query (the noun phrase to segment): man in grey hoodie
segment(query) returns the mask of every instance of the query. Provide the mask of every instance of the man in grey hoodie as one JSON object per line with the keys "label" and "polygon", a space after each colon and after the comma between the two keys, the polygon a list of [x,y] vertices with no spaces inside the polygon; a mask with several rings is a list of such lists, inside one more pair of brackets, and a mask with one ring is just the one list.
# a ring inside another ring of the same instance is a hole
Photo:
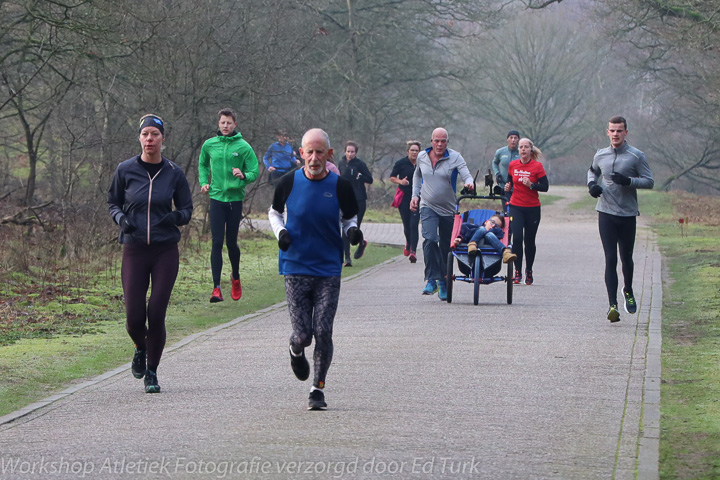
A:
{"label": "man in grey hoodie", "polygon": [[636,218],[639,214],[637,196],[637,189],[652,189],[654,185],[653,177],[644,153],[628,144],[625,139],[628,133],[626,120],[621,116],[610,118],[607,133],[612,145],[597,151],[587,175],[587,183],[590,195],[598,199],[596,207],[598,214],[600,235],[605,255],[605,282],[610,306],[607,317],[610,322],[616,322],[620,320],[617,298],[618,278],[617,271],[618,249],[621,261],[624,280],[623,294],[625,311],[632,315],[638,310],[632,287],[634,269],[633,254],[636,231]]}
{"label": "man in grey hoodie", "polygon": [[432,132],[431,147],[419,153],[413,180],[413,188],[410,209],[417,212],[419,208],[422,227],[426,285],[422,295],[431,295],[437,292],[441,300],[447,300],[446,281],[445,277],[447,256],[450,250],[454,215],[456,204],[456,186],[457,176],[461,177],[466,189],[470,190],[474,189],[473,178],[461,154],[447,147],[449,139],[447,131],[443,128],[437,128]]}

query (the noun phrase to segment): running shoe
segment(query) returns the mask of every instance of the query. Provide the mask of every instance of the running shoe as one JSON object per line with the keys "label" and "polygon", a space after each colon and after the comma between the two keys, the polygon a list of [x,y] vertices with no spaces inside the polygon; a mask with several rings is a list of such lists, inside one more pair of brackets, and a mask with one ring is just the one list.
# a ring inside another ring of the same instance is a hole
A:
{"label": "running shoe", "polygon": [[316,390],[311,391],[309,397],[308,410],[325,410],[327,407],[324,397],[323,391],[319,389],[314,389]]}
{"label": "running shoe", "polygon": [[513,283],[516,284],[520,284],[522,280],[522,276],[520,271],[519,270],[515,270],[515,275],[513,278]]}
{"label": "running shoe", "polygon": [[221,292],[220,288],[214,288],[214,289],[211,296],[210,301],[212,303],[222,302],[224,300]]}
{"label": "running shoe", "polygon": [[436,281],[434,280],[429,280],[426,285],[422,292],[423,295],[432,295],[438,291],[438,286]]}
{"label": "running shoe", "polygon": [[624,307],[625,311],[629,314],[635,314],[637,310],[637,306],[635,298],[631,289],[628,293],[628,291],[624,287],[623,291],[624,297]]}
{"label": "running shoe", "polygon": [[239,300],[242,296],[242,289],[241,282],[239,277],[239,275],[237,279],[231,277],[231,298],[236,301]]}
{"label": "running shoe", "polygon": [[361,258],[364,254],[364,252],[368,244],[367,240],[363,240],[358,246],[353,256],[356,260]]}
{"label": "running shoe", "polygon": [[437,282],[438,286],[438,296],[441,301],[446,301],[447,299],[447,290],[445,281],[441,280]]}
{"label": "running shoe", "polygon": [[528,285],[532,285],[533,283],[533,279],[532,270],[527,270],[526,268],[526,273],[525,284]]}
{"label": "running shoe", "polygon": [[619,313],[618,306],[617,304],[612,304],[609,308],[607,315],[608,320],[612,323],[614,323],[620,321],[620,317]]}
{"label": "running shoe", "polygon": [[135,351],[131,366],[132,373],[135,378],[139,379],[144,377],[146,372],[146,350],[141,350],[136,348]]}
{"label": "running shoe", "polygon": [[344,267],[352,267],[352,262],[350,260],[346,260],[344,264]]}
{"label": "running shoe", "polygon": [[295,375],[299,380],[304,381],[308,379],[310,371],[309,363],[305,356],[304,349],[299,356],[294,355],[291,348],[290,349],[291,367]]}
{"label": "running shoe", "polygon": [[406,244],[403,251],[403,255],[407,257],[408,256],[409,256],[411,252],[409,248],[409,245]]}
{"label": "running shoe", "polygon": [[412,262],[413,264],[417,262],[417,258],[416,253],[417,252],[411,251],[408,257],[411,264]]}
{"label": "running shoe", "polygon": [[148,369],[147,368],[145,375],[144,381],[145,387],[145,393],[160,393],[160,388],[157,377],[156,373]]}

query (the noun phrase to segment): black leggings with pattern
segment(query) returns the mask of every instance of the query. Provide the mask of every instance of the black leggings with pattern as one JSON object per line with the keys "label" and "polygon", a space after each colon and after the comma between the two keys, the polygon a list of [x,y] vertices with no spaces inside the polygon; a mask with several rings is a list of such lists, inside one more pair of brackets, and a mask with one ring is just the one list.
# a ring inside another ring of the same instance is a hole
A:
{"label": "black leggings with pattern", "polygon": [[299,353],[306,347],[310,346],[314,336],[315,340],[314,359],[314,386],[318,388],[324,388],[326,375],[332,360],[333,352],[332,332],[334,319],[338,304],[341,281],[341,277],[323,277],[300,275],[286,275],[285,279],[286,295],[293,331],[290,340],[290,346],[294,353]]}

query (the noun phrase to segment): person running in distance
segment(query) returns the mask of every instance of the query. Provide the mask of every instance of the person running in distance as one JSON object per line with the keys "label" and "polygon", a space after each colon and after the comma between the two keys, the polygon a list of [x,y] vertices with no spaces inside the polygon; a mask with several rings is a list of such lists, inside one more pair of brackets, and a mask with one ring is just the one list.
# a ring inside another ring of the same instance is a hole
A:
{"label": "person running in distance", "polygon": [[219,111],[218,130],[217,136],[210,138],[202,145],[199,161],[199,181],[201,185],[201,192],[210,196],[209,216],[212,238],[211,261],[212,278],[214,287],[210,299],[211,303],[222,302],[221,279],[223,263],[223,241],[226,245],[231,268],[231,299],[238,301],[242,295],[242,288],[239,273],[239,264],[241,253],[237,240],[242,213],[246,185],[257,179],[259,171],[257,158],[251,146],[236,129],[237,125],[237,115],[233,110],[226,108]]}

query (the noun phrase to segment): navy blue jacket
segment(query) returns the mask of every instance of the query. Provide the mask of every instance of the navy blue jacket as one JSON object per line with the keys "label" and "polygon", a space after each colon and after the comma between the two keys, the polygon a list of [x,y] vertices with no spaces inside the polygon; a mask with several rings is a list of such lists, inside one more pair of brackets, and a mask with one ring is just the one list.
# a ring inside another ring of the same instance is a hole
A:
{"label": "navy blue jacket", "polygon": [[[178,165],[163,157],[161,169],[151,178],[149,173],[140,163],[139,154],[119,164],[114,174],[108,194],[109,211],[114,221],[119,224],[124,215],[137,230],[127,234],[120,230],[119,239],[120,244],[136,243],[153,244],[179,242],[181,234],[177,226],[189,223],[193,209],[192,195],[184,173]],[[160,224],[161,220],[169,213],[173,211],[173,203],[177,212],[175,221],[169,224]]]}

